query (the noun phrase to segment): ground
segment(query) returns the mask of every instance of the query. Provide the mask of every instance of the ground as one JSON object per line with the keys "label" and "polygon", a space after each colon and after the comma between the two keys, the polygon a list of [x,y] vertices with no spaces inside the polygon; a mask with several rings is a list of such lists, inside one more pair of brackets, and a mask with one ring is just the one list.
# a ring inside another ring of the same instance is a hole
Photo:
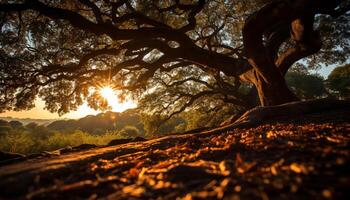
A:
{"label": "ground", "polygon": [[334,110],[285,119],[269,121],[250,127],[221,131],[196,133],[180,135],[172,135],[147,141],[135,142],[106,147],[100,147],[87,150],[59,155],[53,155],[46,158],[37,158],[15,163],[0,166],[0,199],[145,199],[282,199],[348,199],[350,186],[350,108]]}

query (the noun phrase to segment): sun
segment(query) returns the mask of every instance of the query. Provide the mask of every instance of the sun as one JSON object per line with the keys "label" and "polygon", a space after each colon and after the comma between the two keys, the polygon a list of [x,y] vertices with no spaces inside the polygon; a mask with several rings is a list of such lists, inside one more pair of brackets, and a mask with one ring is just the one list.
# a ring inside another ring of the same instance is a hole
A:
{"label": "sun", "polygon": [[122,112],[128,109],[137,107],[136,106],[136,104],[132,101],[128,99],[122,102],[120,100],[118,97],[118,91],[117,91],[112,88],[108,86],[106,86],[99,89],[99,91],[100,95],[107,101],[108,105],[112,108],[111,111],[118,112]]}
{"label": "sun", "polygon": [[111,101],[115,100],[116,96],[116,94],[114,90],[112,88],[108,87],[105,87],[101,88],[99,92],[100,92],[101,96],[109,102],[113,102]]}

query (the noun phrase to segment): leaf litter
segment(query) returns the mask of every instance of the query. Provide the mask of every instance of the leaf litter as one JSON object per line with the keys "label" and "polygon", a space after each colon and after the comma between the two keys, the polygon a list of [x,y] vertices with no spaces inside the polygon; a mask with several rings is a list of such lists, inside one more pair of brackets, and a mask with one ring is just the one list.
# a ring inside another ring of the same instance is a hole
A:
{"label": "leaf litter", "polygon": [[5,197],[20,199],[24,197],[28,199],[60,199],[64,198],[85,199],[345,199],[349,194],[350,170],[350,125],[346,122],[314,123],[301,124],[279,123],[263,125],[254,128],[238,129],[224,133],[211,135],[191,135],[169,141],[165,146],[151,140],[141,148],[134,147],[130,143],[122,148],[133,148],[129,153],[103,158],[88,162],[83,162],[71,168],[68,176],[51,173],[49,179],[47,174],[41,174],[34,184],[26,190],[9,193]]}

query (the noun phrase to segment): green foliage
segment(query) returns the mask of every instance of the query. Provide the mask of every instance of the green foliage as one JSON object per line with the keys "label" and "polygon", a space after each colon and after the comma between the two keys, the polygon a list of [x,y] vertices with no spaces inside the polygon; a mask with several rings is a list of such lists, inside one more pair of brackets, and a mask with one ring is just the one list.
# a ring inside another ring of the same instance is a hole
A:
{"label": "green foliage", "polygon": [[25,126],[28,130],[29,129],[32,130],[36,128],[38,126],[39,126],[37,123],[33,122],[30,123]]}
{"label": "green foliage", "polygon": [[14,129],[18,129],[23,128],[23,123],[22,123],[18,121],[10,121],[9,123],[12,128]]}
{"label": "green foliage", "polygon": [[170,118],[169,120],[164,121],[164,117],[157,115],[150,115],[144,114],[141,119],[147,136],[151,137],[153,136],[157,136],[165,134],[175,133],[179,133],[199,128],[206,127],[210,127],[217,126],[225,120],[231,116],[236,114],[234,109],[232,107],[223,105],[224,106],[220,108],[220,112],[218,114],[218,110],[212,109],[199,108],[195,110],[188,110]]}
{"label": "green foliage", "polygon": [[92,135],[88,133],[77,130],[76,131],[69,133],[55,132],[46,137],[37,137],[37,135],[32,133],[21,131],[0,136],[0,150],[3,151],[21,153],[27,154],[34,153],[38,153],[44,151],[51,151],[70,146],[77,146],[81,144],[88,144],[105,145],[112,140],[121,138],[115,133],[106,133],[102,135]]}
{"label": "green foliage", "polygon": [[12,128],[9,126],[0,126],[0,136],[3,135],[5,135],[9,133],[10,131],[11,133]]}
{"label": "green foliage", "polygon": [[13,133],[4,135],[0,137],[1,140],[0,145],[0,150],[3,151],[18,153],[34,153],[39,146],[37,146],[35,141],[39,142],[33,138],[30,134],[23,132],[19,132],[21,133]]}
{"label": "green foliage", "polygon": [[10,124],[5,120],[0,120],[0,126],[10,126]]}
{"label": "green foliage", "polygon": [[131,110],[124,113],[116,113],[108,112],[99,114],[95,116],[89,116],[76,120],[59,120],[52,123],[47,126],[42,125],[32,122],[24,126],[20,122],[14,121],[8,122],[4,120],[0,120],[0,151],[4,151],[29,154],[32,153],[38,153],[44,151],[50,151],[69,146],[77,146],[81,144],[87,144],[106,145],[112,140],[116,139],[136,137],[139,136],[144,137],[143,125],[135,110]]}
{"label": "green foliage", "polygon": [[167,120],[164,120],[164,116],[156,115],[151,115],[143,114],[141,118],[142,122],[144,125],[145,132],[146,136],[150,137],[173,133],[177,132],[181,132],[185,131],[186,125],[186,119],[185,119],[181,116],[180,115],[174,116]]}
{"label": "green foliage", "polygon": [[124,138],[134,137],[141,136],[140,130],[137,128],[133,126],[126,126],[121,130],[119,131],[119,135]]}
{"label": "green foliage", "polygon": [[324,81],[322,77],[317,75],[304,73],[296,72],[288,72],[286,76],[286,80],[287,84],[289,87],[299,98],[304,99],[312,99],[320,97],[327,95],[327,93],[326,89],[324,85]]}
{"label": "green foliage", "polygon": [[66,134],[58,133],[56,133],[47,139],[47,144],[43,148],[47,150],[54,150],[65,147],[70,146],[77,146],[81,144],[88,144],[105,145],[109,142],[114,139],[118,139],[117,135],[113,133],[106,133],[102,135],[92,135],[88,133],[77,130],[76,132]]}
{"label": "green foliage", "polygon": [[346,64],[348,65],[341,66],[334,69],[328,77],[327,81],[327,85],[330,90],[335,93],[335,95],[339,97],[340,98],[349,98],[350,96],[350,64]]}
{"label": "green foliage", "polygon": [[101,113],[95,116],[91,115],[82,118],[77,120],[60,120],[50,123],[47,127],[52,130],[59,131],[73,131],[77,129],[93,134],[102,134],[106,132],[111,131],[122,130],[126,126],[132,126],[136,127],[139,131],[143,133],[143,125],[140,120],[139,111],[130,109],[122,113],[114,112],[109,112]]}
{"label": "green foliage", "polygon": [[0,136],[3,135],[8,134],[12,129],[10,125],[7,121],[3,120],[0,120]]}

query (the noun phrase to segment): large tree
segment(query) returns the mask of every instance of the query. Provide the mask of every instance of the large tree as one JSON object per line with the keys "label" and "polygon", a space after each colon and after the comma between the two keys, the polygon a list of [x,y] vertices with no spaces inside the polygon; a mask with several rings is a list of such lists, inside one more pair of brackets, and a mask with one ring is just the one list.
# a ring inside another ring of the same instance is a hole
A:
{"label": "large tree", "polygon": [[[276,105],[299,99],[287,88],[284,77],[289,68],[296,62],[320,51],[323,41],[327,48],[320,54],[325,64],[335,57],[326,58],[332,52],[336,52],[336,58],[342,60],[349,51],[349,33],[342,31],[348,28],[349,10],[350,2],[345,0],[261,0],[257,1],[193,0],[129,0],[59,0],[55,1],[45,0],[2,0],[0,6],[0,66],[0,111],[31,108],[36,97],[39,96],[46,101],[46,106],[50,111],[64,113],[77,108],[86,98],[92,107],[106,106],[106,102],[99,101],[97,90],[90,89],[112,84],[118,90],[132,91],[135,96],[143,97],[163,87],[172,91],[173,87],[188,85],[194,88],[192,92],[176,89],[175,100],[183,104],[178,111],[173,109],[174,114],[180,112],[201,96],[213,96],[217,99],[246,107],[253,105],[254,90],[242,93],[242,81],[254,84],[262,106]],[[172,107],[171,101],[162,108]],[[326,30],[339,26],[339,30]],[[315,59],[308,59],[310,66]]]}

